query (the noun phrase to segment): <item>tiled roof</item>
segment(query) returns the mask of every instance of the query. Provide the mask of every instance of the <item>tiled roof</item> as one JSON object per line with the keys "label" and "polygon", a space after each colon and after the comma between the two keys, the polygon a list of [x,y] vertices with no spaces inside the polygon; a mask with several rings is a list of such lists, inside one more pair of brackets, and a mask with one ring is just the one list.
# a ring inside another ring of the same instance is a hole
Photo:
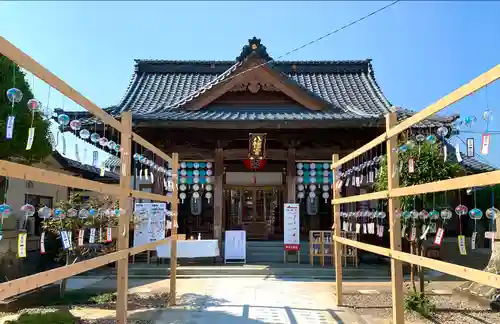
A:
{"label": "tiled roof", "polygon": [[[353,125],[364,126],[368,123],[359,123],[360,120],[367,120],[369,125],[384,125],[383,116],[394,109],[383,93],[376,81],[371,60],[325,61],[275,61],[267,54],[267,50],[260,40],[254,37],[243,48],[240,55],[233,61],[189,61],[167,60],[135,60],[135,69],[126,92],[117,106],[104,109],[117,118],[122,111],[132,111],[134,121],[149,121],[153,120],[174,121],[305,121],[311,120],[334,121],[354,121]],[[239,106],[233,110],[231,106],[209,105],[197,111],[191,111],[184,108],[186,104],[201,96],[214,87],[245,72],[241,67],[251,58],[259,58],[273,70],[290,86],[298,88],[324,103],[325,108],[320,111],[313,111],[303,107],[293,106],[278,110],[268,106],[264,109],[251,105],[244,107]],[[418,127],[440,126],[451,118],[446,117],[436,117],[415,126]],[[406,109],[397,109],[398,119],[404,119],[415,113]],[[67,113],[81,118],[83,114]]]}
{"label": "tiled roof", "polygon": [[[100,176],[100,169],[93,166],[82,163],[65,157],[56,151],[55,150],[52,154],[57,161],[65,168],[72,168],[82,172],[83,173],[88,173],[92,175],[92,178]],[[104,177],[109,179],[116,180],[120,180],[120,175],[114,172],[105,171]]]}
{"label": "tiled roof", "polygon": [[[496,168],[484,160],[482,160],[480,156],[468,157],[464,152],[460,152],[462,160],[461,165],[467,169],[471,170],[484,172],[495,171]],[[457,159],[455,151],[455,145],[448,140],[446,141],[447,151],[447,160],[457,162]]]}
{"label": "tiled roof", "polygon": [[[209,107],[201,109],[197,114],[183,109],[183,105],[198,97],[216,85],[239,73],[238,68],[244,63],[228,61],[163,61],[137,60],[135,72],[125,95],[115,109],[116,113],[123,111],[132,111],[136,120],[147,119],[202,120],[215,118],[218,109],[203,113]],[[370,59],[362,61],[283,61],[270,63],[270,67],[285,76],[290,83],[301,88],[312,95],[325,101],[329,105],[323,112],[308,114],[292,114],[276,116],[280,113],[268,108],[265,119],[293,120],[310,119],[349,119],[355,116],[359,118],[376,118],[390,111],[391,105],[376,83]],[[251,116],[253,112],[238,108],[233,115],[228,115],[229,111],[219,114],[227,120],[247,120],[241,116]]]}

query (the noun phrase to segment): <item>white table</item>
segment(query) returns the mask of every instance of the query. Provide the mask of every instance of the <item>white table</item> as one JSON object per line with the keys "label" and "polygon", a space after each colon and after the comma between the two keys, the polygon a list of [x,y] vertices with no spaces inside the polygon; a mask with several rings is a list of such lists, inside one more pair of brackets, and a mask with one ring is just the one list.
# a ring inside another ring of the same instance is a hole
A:
{"label": "white table", "polygon": [[[220,255],[219,247],[217,240],[177,240],[177,258],[189,258],[212,257],[216,257]],[[160,258],[170,258],[171,254],[171,241],[156,247],[157,255]]]}

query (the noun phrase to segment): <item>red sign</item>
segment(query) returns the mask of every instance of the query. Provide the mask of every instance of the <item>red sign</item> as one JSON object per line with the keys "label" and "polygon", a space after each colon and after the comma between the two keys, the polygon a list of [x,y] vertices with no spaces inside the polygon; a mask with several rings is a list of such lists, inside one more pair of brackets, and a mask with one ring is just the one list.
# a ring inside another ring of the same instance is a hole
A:
{"label": "red sign", "polygon": [[300,249],[300,244],[285,244],[284,246],[284,250],[287,251],[299,251]]}

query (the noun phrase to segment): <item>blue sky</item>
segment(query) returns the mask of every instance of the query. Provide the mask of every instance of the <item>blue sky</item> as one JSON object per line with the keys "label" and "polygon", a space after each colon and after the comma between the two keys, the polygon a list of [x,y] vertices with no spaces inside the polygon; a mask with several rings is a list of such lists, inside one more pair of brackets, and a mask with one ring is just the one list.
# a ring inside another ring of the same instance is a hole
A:
{"label": "blue sky", "polygon": [[[5,37],[83,94],[102,107],[117,104],[124,93],[133,72],[134,58],[219,60],[234,59],[248,39],[254,36],[260,37],[272,56],[277,57],[382,6],[389,2],[284,2],[83,2],[0,2],[0,34]],[[500,1],[478,1],[418,2],[400,2],[400,3],[335,35],[305,48],[287,57],[291,60],[317,60],[372,59],[377,79],[386,96],[394,105],[416,110],[421,109],[499,63],[500,51]],[[485,92],[481,91],[443,112],[477,116],[478,122],[472,127],[476,131],[483,131],[484,125],[481,116],[487,105]],[[497,115],[490,128],[500,130],[500,84],[488,87],[488,103]],[[486,159],[497,166],[500,155],[500,135],[492,138],[492,148]],[[47,87],[35,84],[35,92],[43,102],[47,96]],[[51,105],[62,106],[62,100],[54,96]],[[479,151],[479,139],[475,144]]]}

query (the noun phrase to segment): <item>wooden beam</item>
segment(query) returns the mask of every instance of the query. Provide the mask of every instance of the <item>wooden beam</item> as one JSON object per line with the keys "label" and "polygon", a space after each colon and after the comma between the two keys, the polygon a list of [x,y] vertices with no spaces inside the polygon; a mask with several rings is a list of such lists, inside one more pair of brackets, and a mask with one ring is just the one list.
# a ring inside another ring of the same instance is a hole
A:
{"label": "wooden beam", "polygon": [[394,189],[389,192],[389,197],[411,196],[420,194],[454,190],[459,189],[494,185],[500,183],[500,170],[495,171],[466,176],[445,180],[437,181],[429,183]]}
{"label": "wooden beam", "polygon": [[[342,271],[342,247],[340,243],[336,241],[334,245],[334,250],[336,282],[336,290],[335,299],[337,306],[341,306],[342,304],[343,289],[342,284],[343,280]],[[333,204],[333,214],[334,220],[333,224],[334,230],[334,236],[340,237],[341,235],[340,204]],[[338,200],[340,196],[341,191],[336,185],[339,180],[338,175],[339,169],[338,167],[332,170],[334,174],[333,193],[333,201]],[[332,163],[334,166],[339,159],[339,154],[332,154]]]}
{"label": "wooden beam", "polygon": [[0,160],[0,175],[12,178],[27,180],[44,183],[63,186],[67,186],[71,183],[71,187],[81,189],[97,192],[108,195],[117,196],[121,193],[120,188],[118,185],[105,184],[95,181],[88,180],[72,176],[62,173],[50,171],[11,162]]}
{"label": "wooden beam", "polygon": [[166,239],[119,251],[99,256],[91,259],[54,269],[49,270],[32,275],[6,282],[0,284],[0,300],[4,300],[10,297],[57,282],[57,281],[74,276],[87,271],[97,268],[124,258],[128,259],[129,255],[133,255],[156,248],[157,246],[165,244],[172,238],[170,237],[166,238]]}
{"label": "wooden beam", "polygon": [[58,281],[102,266],[128,256],[128,251],[126,250],[111,253],[70,265],[57,268],[17,279],[0,284],[0,300],[4,300],[10,297],[57,282]]}
{"label": "wooden beam", "polygon": [[[121,149],[122,147],[120,182],[121,194],[119,197],[119,207],[124,210],[124,215],[120,214],[118,226],[117,251],[125,250],[129,248],[129,228],[131,216],[133,210],[132,201],[130,194],[132,189],[130,172],[132,149],[132,113],[126,112],[121,114],[122,131],[121,134]],[[116,317],[117,323],[126,324],[127,320],[128,290],[128,258],[118,259],[117,272],[117,288]]]}
{"label": "wooden beam", "polygon": [[446,180],[437,181],[429,183],[400,188],[395,188],[391,190],[375,192],[368,194],[358,195],[331,200],[333,204],[341,204],[353,202],[391,198],[406,196],[412,196],[421,194],[454,190],[459,189],[494,185],[500,183],[500,170],[489,172],[479,174],[460,177]]}
{"label": "wooden beam", "polygon": [[425,108],[411,117],[406,119],[398,125],[391,129],[389,133],[382,134],[376,138],[345,157],[339,160],[335,166],[341,165],[357,157],[380,144],[388,138],[395,136],[406,130],[416,124],[435,114],[458,101],[477,91],[500,78],[500,64],[499,64],[483,74],[449,94]]}
{"label": "wooden beam", "polygon": [[393,258],[403,262],[414,264],[465,279],[470,281],[475,282],[499,289],[500,289],[500,275],[458,265],[421,256],[414,255],[400,251],[396,251],[389,249],[344,238],[335,236],[334,238],[337,242],[380,255]]}
{"label": "wooden beam", "polygon": [[219,244],[219,251],[222,251],[222,228],[223,206],[223,196],[224,162],[223,149],[218,148],[215,152],[214,174],[215,178],[214,189],[214,200],[213,215],[214,219],[213,228],[213,237],[218,240]]}
{"label": "wooden beam", "polygon": [[0,36],[0,53],[7,57],[21,67],[35,75],[65,96],[69,98],[95,116],[102,120],[106,124],[121,132],[123,130],[120,122],[104,111],[88,99],[71,87],[66,83],[22,51],[4,38]]}
{"label": "wooden beam", "polygon": [[178,215],[178,174],[177,170],[179,169],[179,157],[178,153],[172,153],[172,180],[174,184],[172,194],[172,200],[170,205],[172,214],[172,228],[171,233],[172,241],[171,246],[170,269],[170,291],[169,302],[170,306],[174,306],[176,303],[176,284],[177,262],[177,237]]}
{"label": "wooden beam", "polygon": [[[404,324],[404,295],[402,262],[398,260],[391,258],[391,277],[393,316],[393,324]],[[389,224],[390,238],[390,246],[391,250],[400,251],[402,242],[401,235],[401,227],[400,218],[396,216],[396,212],[400,210],[400,202],[398,198],[389,198],[388,203]],[[392,172],[398,168],[398,152],[393,149],[398,147],[397,137],[393,137],[387,141],[387,147],[386,152],[390,152],[387,155],[387,178],[389,191],[399,187],[399,172]],[[391,113],[386,116],[386,129],[388,133],[397,123],[397,117],[396,113]]]}
{"label": "wooden beam", "polygon": [[165,195],[161,195],[143,191],[135,190],[131,190],[131,197],[155,201],[165,202],[169,203],[173,201],[174,197],[167,196]]}
{"label": "wooden beam", "polygon": [[145,148],[149,150],[153,153],[160,157],[165,161],[169,163],[172,163],[172,158],[166,154],[161,150],[143,138],[137,134],[136,133],[132,133],[132,140],[134,141]]}
{"label": "wooden beam", "polygon": [[366,194],[349,196],[350,197],[345,197],[336,199],[332,199],[332,204],[337,205],[349,203],[354,202],[367,201],[372,200],[387,199],[388,197],[388,192],[389,191],[385,190],[384,191],[380,191]]}
{"label": "wooden beam", "polygon": [[476,78],[435,102],[411,117],[404,120],[398,125],[391,129],[392,130],[386,134],[388,138],[395,136],[406,130],[416,124],[437,113],[443,109],[455,103],[486,86],[500,78],[500,63],[494,67]]}
{"label": "wooden beam", "polygon": [[377,137],[371,141],[341,159],[334,164],[333,163],[333,168],[336,168],[349,161],[355,158],[386,141],[387,137],[385,131],[384,134],[382,134]]}

